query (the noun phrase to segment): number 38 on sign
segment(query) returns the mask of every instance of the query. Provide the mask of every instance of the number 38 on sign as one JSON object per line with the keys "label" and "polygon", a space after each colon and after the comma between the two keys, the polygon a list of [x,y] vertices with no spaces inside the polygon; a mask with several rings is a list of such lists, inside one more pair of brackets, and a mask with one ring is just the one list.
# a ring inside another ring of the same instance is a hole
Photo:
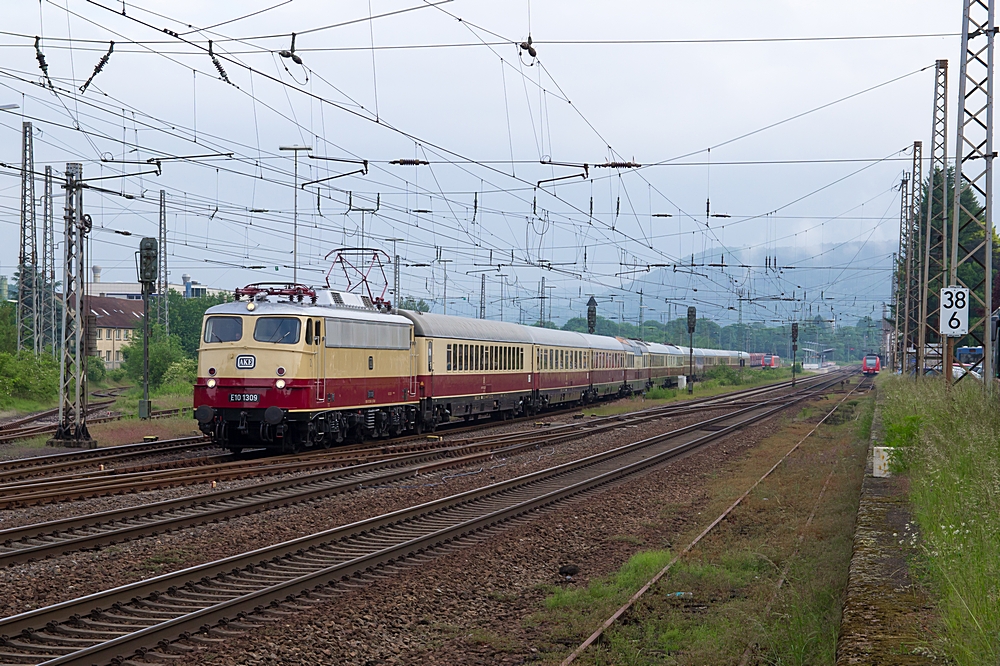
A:
{"label": "number 38 on sign", "polygon": [[940,320],[939,331],[942,336],[953,337],[960,337],[968,334],[969,292],[968,288],[954,287],[946,287],[941,290],[940,307]]}

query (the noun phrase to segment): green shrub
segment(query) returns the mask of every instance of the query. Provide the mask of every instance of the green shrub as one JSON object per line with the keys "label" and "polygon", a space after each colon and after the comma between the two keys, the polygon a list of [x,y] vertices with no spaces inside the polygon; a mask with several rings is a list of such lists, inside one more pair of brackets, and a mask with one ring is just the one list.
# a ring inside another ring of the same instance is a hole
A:
{"label": "green shrub", "polygon": [[58,397],[59,370],[58,364],[50,355],[35,356],[27,351],[16,354],[0,352],[0,407],[8,407],[23,401],[45,403],[53,402]]}
{"label": "green shrub", "polygon": [[[149,382],[151,387],[158,387],[163,383],[163,379],[169,367],[176,362],[185,359],[185,354],[179,338],[173,335],[167,336],[161,326],[154,326],[151,335],[149,350]],[[132,336],[132,342],[122,347],[123,361],[122,366],[125,371],[126,376],[140,386],[143,380],[143,344],[142,335],[137,333]]]}
{"label": "green shrub", "polygon": [[99,357],[87,357],[86,362],[86,369],[88,381],[93,382],[101,382],[105,380],[107,373],[105,362]]}
{"label": "green shrub", "polygon": [[163,375],[161,382],[161,386],[176,386],[193,385],[195,381],[197,372],[197,363],[195,359],[185,358],[171,364]]}
{"label": "green shrub", "polygon": [[677,397],[677,390],[659,387],[656,387],[644,393],[646,398],[655,400],[660,399],[667,399]]}

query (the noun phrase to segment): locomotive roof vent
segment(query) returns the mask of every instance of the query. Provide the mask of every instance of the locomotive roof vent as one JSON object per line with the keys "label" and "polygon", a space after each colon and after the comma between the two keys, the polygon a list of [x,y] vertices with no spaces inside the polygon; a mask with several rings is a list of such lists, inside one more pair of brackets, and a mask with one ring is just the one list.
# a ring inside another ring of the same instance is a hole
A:
{"label": "locomotive roof vent", "polygon": [[373,310],[377,309],[367,295],[361,295],[348,292],[341,292],[330,290],[318,291],[318,304],[329,307],[335,307],[353,309]]}

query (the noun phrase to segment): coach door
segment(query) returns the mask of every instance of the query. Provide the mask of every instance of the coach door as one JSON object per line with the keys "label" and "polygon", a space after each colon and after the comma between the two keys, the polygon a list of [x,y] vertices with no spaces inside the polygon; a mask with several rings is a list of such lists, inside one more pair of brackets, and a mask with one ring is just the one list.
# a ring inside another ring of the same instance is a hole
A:
{"label": "coach door", "polygon": [[418,356],[419,358],[418,346],[415,338],[411,339],[409,357],[409,371],[405,399],[411,401],[423,396],[418,396]]}
{"label": "coach door", "polygon": [[321,319],[308,319],[306,323],[306,345],[312,345],[314,371],[314,388],[313,392],[315,400],[320,403],[325,402],[326,390],[326,347],[324,343],[322,321]]}

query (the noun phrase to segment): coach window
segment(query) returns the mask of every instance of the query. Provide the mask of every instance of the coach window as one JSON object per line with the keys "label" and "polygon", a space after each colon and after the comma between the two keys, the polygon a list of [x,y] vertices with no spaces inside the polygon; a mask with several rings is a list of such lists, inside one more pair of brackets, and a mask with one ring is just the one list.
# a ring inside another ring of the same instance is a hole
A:
{"label": "coach window", "polygon": [[368,359],[368,368],[369,370],[373,370],[373,356],[369,356]]}
{"label": "coach window", "polygon": [[[206,343],[239,341],[242,337],[243,322],[241,317],[231,316],[210,316],[207,320],[205,328],[204,340]],[[111,338],[109,329],[107,338]]]}
{"label": "coach window", "polygon": [[433,372],[433,342],[428,340],[427,353],[427,368],[428,372]]}
{"label": "coach window", "polygon": [[452,371],[452,345],[448,344],[446,347],[446,371]]}

